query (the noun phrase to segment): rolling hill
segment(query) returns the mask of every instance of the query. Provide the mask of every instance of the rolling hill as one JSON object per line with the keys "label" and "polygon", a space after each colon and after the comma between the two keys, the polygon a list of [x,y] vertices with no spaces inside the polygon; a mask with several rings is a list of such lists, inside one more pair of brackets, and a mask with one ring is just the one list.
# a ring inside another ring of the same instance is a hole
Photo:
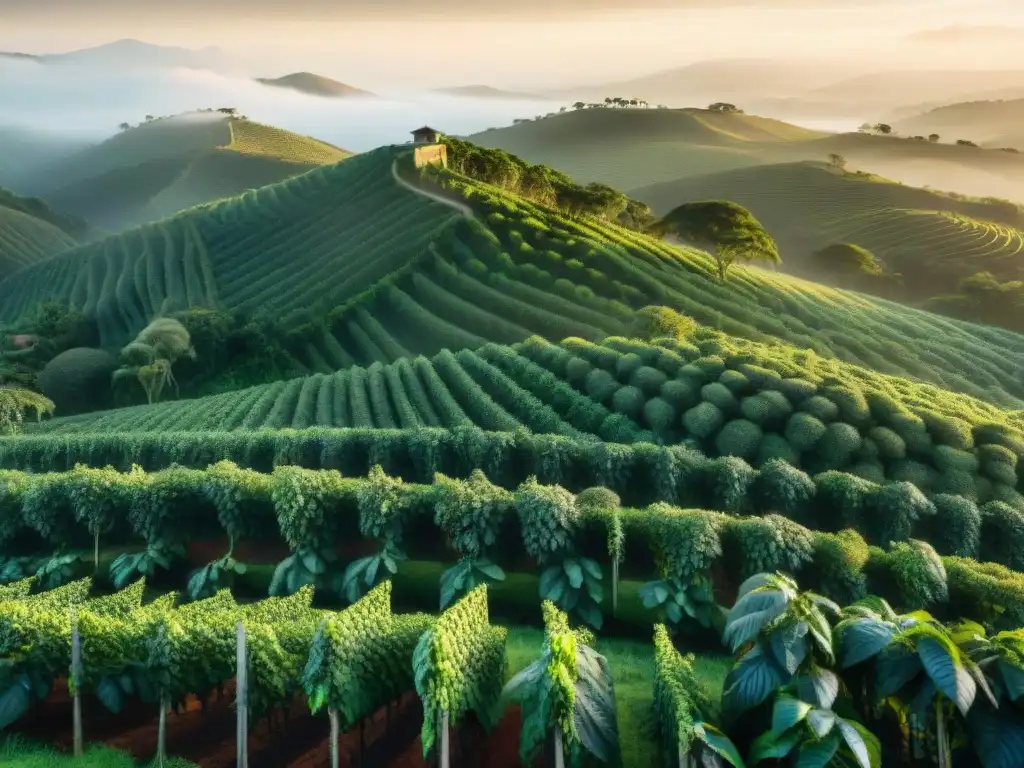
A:
{"label": "rolling hill", "polygon": [[823,163],[804,162],[769,165],[688,178],[638,189],[631,193],[661,215],[684,202],[712,199],[729,199],[747,207],[778,241],[784,261],[783,269],[814,279],[843,284],[840,275],[812,255],[835,243],[853,243],[867,249],[882,261],[888,272],[904,275],[900,298],[919,302],[942,293],[955,292],[960,280],[975,273],[989,271],[1004,281],[1024,278],[1024,215],[1012,204],[964,200],[863,175],[844,172]]}
{"label": "rolling hill", "polygon": [[993,196],[1017,199],[1024,184],[1024,156],[951,144],[936,144],[899,137],[851,133],[837,134],[812,131],[780,121],[749,115],[694,109],[669,110],[608,108],[580,110],[476,134],[470,140],[482,146],[503,149],[533,162],[548,164],[582,182],[600,181],[628,191],[660,182],[765,164],[825,159],[834,152],[844,156],[852,168],[862,169],[915,186],[925,186],[977,196]]}
{"label": "rolling hill", "polygon": [[902,132],[925,135],[938,133],[947,141],[966,139],[981,145],[994,148],[1024,148],[1024,130],[1020,127],[1024,116],[1024,99],[964,102],[935,108],[911,117],[905,117],[895,122],[894,127]]}
{"label": "rolling hill", "polygon": [[[680,248],[621,225],[637,226],[637,209],[613,189],[582,188],[548,169],[446,138],[449,169],[414,164],[433,150],[389,145],[273,184],[188,210],[35,263],[0,282],[0,321],[14,326],[45,300],[79,309],[105,349],[76,356],[117,365],[113,355],[157,314],[188,310],[180,316],[194,331],[187,341],[172,323],[161,324],[165,338],[139,339],[122,358],[152,361],[133,372],[139,380],[184,361],[218,366],[216,357],[203,358],[220,318],[241,314],[255,330],[258,363],[262,347],[281,343],[303,375],[224,380],[222,393],[26,424],[24,434],[0,437],[0,557],[9,581],[34,573],[50,587],[109,564],[115,585],[146,576],[106,605],[131,603],[165,640],[164,606],[136,608],[149,586],[182,591],[177,615],[214,617],[204,624],[183,620],[171,628],[216,648],[216,679],[205,671],[187,675],[189,687],[212,690],[231,673],[238,634],[255,650],[256,701],[278,702],[279,689],[341,647],[335,670],[357,662],[369,677],[362,648],[386,650],[373,672],[404,668],[387,698],[423,680],[426,617],[391,615],[391,586],[398,605],[451,605],[433,625],[484,627],[486,603],[534,619],[542,599],[549,644],[598,643],[569,621],[604,633],[651,632],[653,623],[670,622],[672,633],[717,644],[716,624],[654,605],[660,591],[674,608],[699,600],[707,615],[753,589],[777,604],[776,571],[843,605],[872,594],[902,613],[925,608],[942,621],[983,621],[986,633],[1024,626],[1024,335],[948,318],[752,267],[738,266],[721,282],[707,253]],[[28,596],[32,582],[13,584],[3,607],[8,623],[43,616],[37,637],[74,638],[66,602],[86,595],[90,581]],[[635,686],[620,735],[639,746],[650,734],[650,691],[685,681],[659,667],[677,656],[668,626],[655,629],[659,670]],[[64,384],[89,377],[109,392],[110,368],[55,370]],[[309,613],[313,595],[326,606],[353,604],[309,641],[321,615]],[[90,600],[74,611],[87,639],[114,625],[104,617],[91,628]],[[53,676],[63,675],[73,640],[50,642]],[[239,607],[231,595],[269,593],[285,598]],[[621,760],[623,766],[655,764],[654,749]],[[794,606],[827,605],[816,596],[782,596]],[[647,662],[621,657],[634,682]],[[283,630],[258,631],[259,614],[274,618]],[[462,597],[456,579],[488,585]],[[326,723],[309,721],[323,745]]]}
{"label": "rolling hill", "polygon": [[256,78],[257,82],[273,87],[286,88],[310,95],[332,98],[359,97],[371,97],[375,95],[369,92],[326,77],[307,72],[299,72],[276,78]]}
{"label": "rolling hill", "polygon": [[356,364],[388,363],[402,357],[519,341],[537,333],[551,339],[578,336],[593,340],[624,333],[636,309],[649,304],[664,304],[731,335],[754,340],[776,340],[888,373],[909,376],[1015,408],[1024,400],[1024,349],[1017,334],[965,323],[766,272],[741,270],[726,284],[718,283],[710,258],[598,220],[568,218],[494,187],[452,179],[457,189],[426,195],[398,172],[409,155],[408,147],[386,147],[238,197],[203,207],[63,253],[0,282],[0,320],[15,322],[43,300],[66,302],[95,322],[103,346],[122,346],[158,314],[199,306],[275,318],[289,333],[289,349],[300,371],[327,373]]}
{"label": "rolling hill", "polygon": [[745,115],[723,114],[697,109],[665,110],[643,109],[587,109],[471,135],[470,140],[481,146],[502,149],[535,163],[550,165],[583,182],[598,180],[626,190],[684,176],[755,165],[765,162],[764,155],[775,145],[819,138],[825,135],[773,120]]}
{"label": "rolling hill", "polygon": [[80,218],[65,216],[54,211],[40,199],[20,197],[0,187],[0,276],[7,276],[18,269],[79,245],[94,235],[88,224]]}
{"label": "rolling hill", "polygon": [[18,126],[0,124],[0,144],[5,150],[0,156],[0,185],[20,193],[28,193],[30,188],[37,185],[39,174],[90,146],[90,142],[82,140],[70,134],[54,134],[44,131]]}
{"label": "rolling hill", "polygon": [[243,119],[207,111],[148,121],[86,149],[36,174],[31,191],[60,209],[83,216],[101,227],[117,230],[166,217],[178,211],[223,197],[228,197],[302,173],[317,166],[347,158],[348,152],[323,142]]}

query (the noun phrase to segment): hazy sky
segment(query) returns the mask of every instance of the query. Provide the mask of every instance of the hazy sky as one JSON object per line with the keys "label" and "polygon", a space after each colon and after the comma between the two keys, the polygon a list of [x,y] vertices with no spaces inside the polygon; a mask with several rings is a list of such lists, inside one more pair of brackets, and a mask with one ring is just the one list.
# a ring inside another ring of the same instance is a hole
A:
{"label": "hazy sky", "polygon": [[[247,72],[274,76],[297,70],[313,70],[359,86],[378,87],[400,81],[411,86],[485,83],[505,87],[558,86],[628,77],[709,58],[824,55],[862,59],[878,68],[914,66],[992,68],[1024,66],[1024,0],[635,0],[512,0],[259,0],[0,0],[0,50],[59,52],[125,38],[188,47],[217,46],[233,56]],[[1012,28],[996,45],[985,26]],[[908,35],[951,27],[937,37]]]}

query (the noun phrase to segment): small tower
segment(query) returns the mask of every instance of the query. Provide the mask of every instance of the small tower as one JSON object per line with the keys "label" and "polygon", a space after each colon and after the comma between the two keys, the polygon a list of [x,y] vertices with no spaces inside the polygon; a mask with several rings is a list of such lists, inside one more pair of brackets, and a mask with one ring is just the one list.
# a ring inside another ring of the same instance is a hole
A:
{"label": "small tower", "polygon": [[411,132],[414,138],[414,143],[419,144],[434,144],[438,143],[440,136],[440,132],[427,126],[425,126]]}

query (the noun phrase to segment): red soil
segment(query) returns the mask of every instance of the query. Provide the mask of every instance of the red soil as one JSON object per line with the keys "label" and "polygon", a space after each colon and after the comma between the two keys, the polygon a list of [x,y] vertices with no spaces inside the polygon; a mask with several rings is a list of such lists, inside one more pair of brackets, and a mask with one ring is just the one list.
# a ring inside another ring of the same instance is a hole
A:
{"label": "red soil", "polygon": [[[234,685],[232,680],[225,687],[222,695],[214,694],[204,710],[193,696],[189,698],[184,711],[167,715],[167,749],[169,754],[189,759],[203,768],[234,768],[236,760]],[[329,764],[329,723],[325,715],[312,716],[301,697],[297,697],[285,718],[277,714],[273,728],[267,718],[249,727],[249,768],[321,768]],[[391,705],[380,709],[363,723],[362,745],[360,750],[360,726],[343,733],[340,739],[341,765],[347,768],[391,765],[392,759],[417,738],[423,714],[416,695],[408,693]],[[100,742],[129,752],[140,760],[147,760],[155,753],[159,719],[153,707],[136,703],[118,715],[110,713],[96,700],[88,698],[83,701],[83,731],[86,742]],[[70,751],[72,744],[72,707],[65,681],[60,680],[46,701],[15,725],[13,730],[37,741],[48,742],[60,749]]]}

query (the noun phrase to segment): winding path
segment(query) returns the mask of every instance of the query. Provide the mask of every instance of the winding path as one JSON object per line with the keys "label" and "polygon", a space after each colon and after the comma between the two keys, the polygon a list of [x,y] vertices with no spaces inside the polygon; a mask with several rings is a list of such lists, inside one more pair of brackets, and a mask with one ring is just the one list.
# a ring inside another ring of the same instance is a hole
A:
{"label": "winding path", "polygon": [[476,214],[468,204],[458,202],[438,193],[420,187],[402,178],[398,170],[398,157],[393,162],[391,168],[392,175],[398,184],[406,188],[416,194],[426,197],[456,210],[468,218],[472,219],[476,219]]}

